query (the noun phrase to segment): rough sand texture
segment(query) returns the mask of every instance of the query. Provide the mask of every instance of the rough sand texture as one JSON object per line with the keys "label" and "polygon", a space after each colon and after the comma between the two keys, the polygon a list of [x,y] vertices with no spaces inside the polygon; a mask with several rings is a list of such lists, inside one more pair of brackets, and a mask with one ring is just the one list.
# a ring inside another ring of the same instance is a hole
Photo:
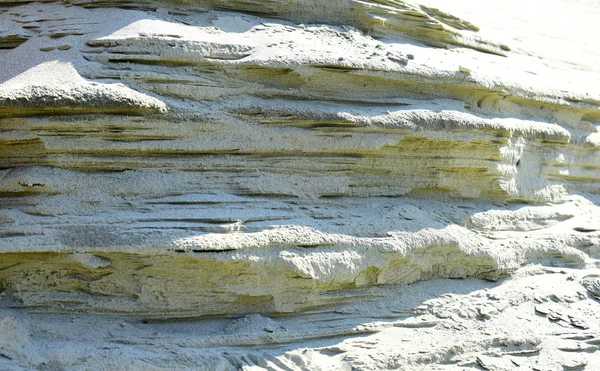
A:
{"label": "rough sand texture", "polygon": [[199,370],[380,370],[384,369],[593,370],[600,368],[600,60],[594,26],[600,15],[600,2],[571,0],[483,2],[314,0],[229,1],[84,1],[28,3],[0,1],[0,369],[17,370]]}

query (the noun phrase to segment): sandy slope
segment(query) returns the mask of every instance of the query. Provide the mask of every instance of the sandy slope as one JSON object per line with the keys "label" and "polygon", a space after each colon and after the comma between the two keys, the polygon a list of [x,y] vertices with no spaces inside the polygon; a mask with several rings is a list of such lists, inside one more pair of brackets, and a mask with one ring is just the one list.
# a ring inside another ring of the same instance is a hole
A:
{"label": "sandy slope", "polygon": [[599,368],[600,226],[600,56],[594,30],[600,7],[597,1],[512,1],[498,3],[426,1],[210,1],[185,2],[144,2],[0,3],[0,369],[258,370],[509,369],[554,370]]}

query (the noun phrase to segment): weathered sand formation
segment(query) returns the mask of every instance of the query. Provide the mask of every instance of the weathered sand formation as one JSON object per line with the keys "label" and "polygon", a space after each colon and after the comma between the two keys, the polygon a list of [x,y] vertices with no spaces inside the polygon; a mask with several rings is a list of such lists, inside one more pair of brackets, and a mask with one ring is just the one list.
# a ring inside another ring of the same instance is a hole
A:
{"label": "weathered sand formation", "polygon": [[258,370],[505,369],[557,370],[600,369],[600,57],[593,27],[600,14],[597,1],[483,2],[316,0],[222,1],[72,1],[35,3],[0,0],[0,369]]}

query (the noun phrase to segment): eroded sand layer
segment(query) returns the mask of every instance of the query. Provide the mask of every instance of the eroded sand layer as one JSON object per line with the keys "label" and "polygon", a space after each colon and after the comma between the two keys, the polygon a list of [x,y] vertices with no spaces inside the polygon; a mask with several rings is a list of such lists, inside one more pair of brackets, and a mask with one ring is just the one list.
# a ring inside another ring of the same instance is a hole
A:
{"label": "eroded sand layer", "polygon": [[507,369],[557,370],[598,368],[600,293],[600,58],[592,26],[600,15],[600,4],[594,1],[505,2],[496,4],[395,1],[84,1],[32,3],[0,0],[0,369],[258,370]]}

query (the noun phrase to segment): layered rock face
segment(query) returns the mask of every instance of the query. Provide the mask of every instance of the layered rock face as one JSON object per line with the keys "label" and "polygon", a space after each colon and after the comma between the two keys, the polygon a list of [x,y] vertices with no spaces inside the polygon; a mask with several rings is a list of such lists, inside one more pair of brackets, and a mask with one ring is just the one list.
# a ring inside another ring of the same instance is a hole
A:
{"label": "layered rock face", "polygon": [[592,27],[600,9],[595,1],[509,2],[505,4],[349,0],[191,1],[78,1],[35,3],[0,0],[0,331],[0,369],[248,369],[301,370],[362,369],[600,369],[600,269],[600,61]]}

